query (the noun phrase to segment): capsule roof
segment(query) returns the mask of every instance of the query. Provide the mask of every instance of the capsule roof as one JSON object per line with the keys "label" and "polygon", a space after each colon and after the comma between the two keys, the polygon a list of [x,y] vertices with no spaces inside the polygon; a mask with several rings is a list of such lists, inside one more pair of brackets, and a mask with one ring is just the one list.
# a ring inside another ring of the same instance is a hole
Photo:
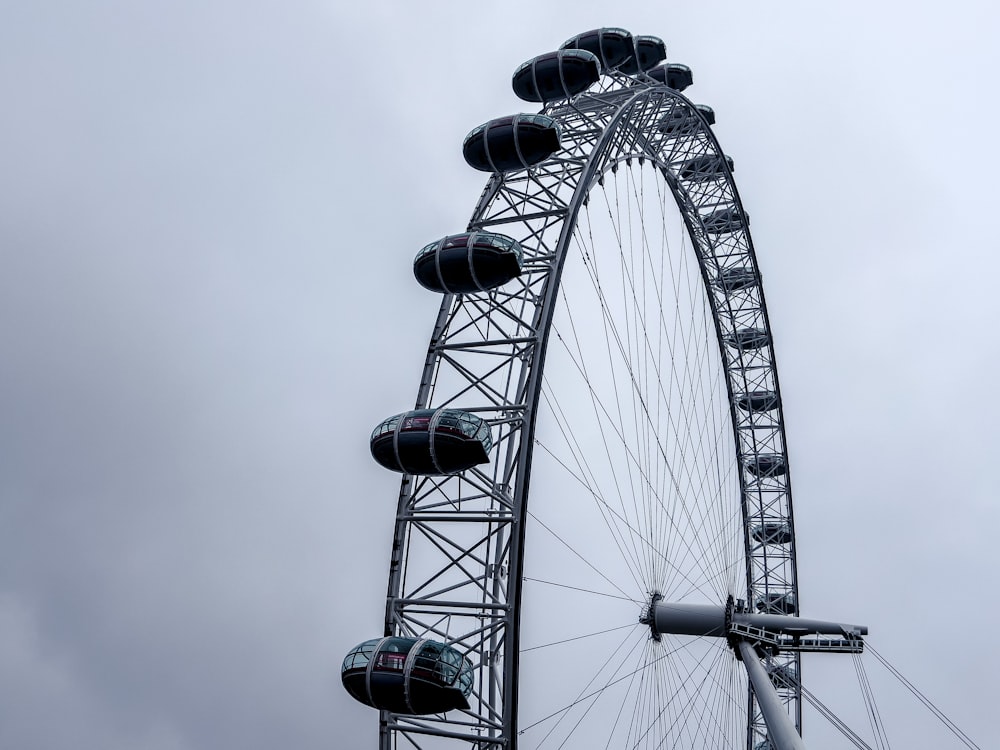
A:
{"label": "capsule roof", "polygon": [[561,45],[561,49],[585,49],[596,55],[600,61],[604,70],[614,69],[626,62],[630,57],[634,57],[635,51],[633,36],[625,29],[613,27],[607,27],[581,33],[571,38]]}
{"label": "capsule roof", "polygon": [[624,73],[634,75],[652,69],[664,60],[667,55],[666,46],[662,39],[655,36],[643,35],[634,37],[634,51],[632,56],[628,58],[620,65],[619,70]]}
{"label": "capsule roof", "polygon": [[705,121],[710,125],[714,125],[716,122],[716,117],[714,109],[708,105],[701,104],[697,104],[693,106],[700,114]]}
{"label": "capsule roof", "polygon": [[546,102],[570,98],[585,91],[599,80],[602,71],[601,64],[596,55],[584,49],[562,49],[535,57],[519,66],[512,77],[512,86],[516,95],[525,101],[534,102]]}
{"label": "capsule roof", "polygon": [[693,73],[689,66],[677,63],[667,63],[646,71],[649,76],[668,87],[677,91],[683,91],[693,84]]}
{"label": "capsule roof", "polygon": [[517,114],[492,120],[472,130],[466,137],[463,144],[463,154],[468,164],[477,170],[491,172],[506,172],[521,169],[527,169],[545,160],[560,149],[561,130],[557,122],[548,116],[536,114]]}

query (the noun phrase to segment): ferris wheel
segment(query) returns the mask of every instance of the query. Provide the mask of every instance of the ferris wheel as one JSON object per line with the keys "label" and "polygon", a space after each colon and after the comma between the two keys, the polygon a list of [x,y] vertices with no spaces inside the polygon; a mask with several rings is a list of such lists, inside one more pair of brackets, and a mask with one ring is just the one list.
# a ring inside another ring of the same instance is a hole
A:
{"label": "ferris wheel", "polygon": [[425,245],[413,263],[419,283],[442,296],[413,408],[383,420],[371,434],[372,455],[385,467],[403,473],[393,534],[384,633],[353,648],[341,667],[344,685],[355,698],[380,710],[380,748],[712,747],[784,750],[801,746],[801,651],[861,651],[863,627],[800,618],[788,459],[772,337],[746,213],[733,180],[734,165],[713,135],[714,112],[684,97],[693,75],[686,66],[667,62],[662,40],[609,27],[584,33],[517,68],[513,88],[523,100],[542,103],[541,113],[499,117],[471,131],[463,146],[468,164],[491,174],[465,229]]}

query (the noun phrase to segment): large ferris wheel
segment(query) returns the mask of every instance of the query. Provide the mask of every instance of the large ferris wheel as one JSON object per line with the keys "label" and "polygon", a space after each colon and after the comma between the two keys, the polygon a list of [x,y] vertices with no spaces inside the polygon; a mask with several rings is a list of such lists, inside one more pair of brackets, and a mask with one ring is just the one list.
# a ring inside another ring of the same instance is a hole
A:
{"label": "large ferris wheel", "polygon": [[514,91],[543,110],[494,120],[470,132],[463,147],[468,163],[491,174],[466,229],[424,246],[413,263],[418,282],[442,295],[413,410],[385,419],[372,433],[372,454],[383,466],[403,473],[393,534],[384,634],[353,649],[343,664],[343,683],[355,698],[380,709],[380,748],[706,747],[801,748],[801,651],[861,651],[863,628],[800,618],[787,450],[771,332],[747,217],[733,179],[733,166],[713,134],[714,113],[681,93],[693,82],[688,67],[666,62],[663,41],[613,28],[584,33],[517,68]]}

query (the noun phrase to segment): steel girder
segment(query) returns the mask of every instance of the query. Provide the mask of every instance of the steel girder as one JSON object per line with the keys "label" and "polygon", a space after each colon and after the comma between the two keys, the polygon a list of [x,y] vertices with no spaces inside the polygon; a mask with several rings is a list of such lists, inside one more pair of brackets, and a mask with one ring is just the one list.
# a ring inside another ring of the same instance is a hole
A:
{"label": "steel girder", "polygon": [[[415,408],[452,406],[476,412],[491,423],[496,438],[489,465],[445,477],[403,476],[393,535],[384,634],[430,635],[463,649],[475,666],[476,681],[470,709],[454,716],[418,717],[381,713],[380,747],[390,749],[394,735],[404,735],[417,748],[428,735],[479,747],[515,747],[520,584],[533,431],[547,332],[560,270],[580,205],[606,172],[646,159],[658,167],[671,188],[694,245],[714,315],[727,382],[737,455],[741,464],[770,453],[788,460],[770,327],[759,282],[734,292],[713,283],[724,268],[745,267],[760,280],[746,216],[728,165],[719,179],[684,179],[681,167],[695,159],[724,156],[709,126],[700,118],[681,134],[660,132],[658,122],[679,107],[694,108],[684,96],[654,82],[616,75],[605,77],[600,90],[543,110],[563,127],[562,151],[536,167],[489,178],[467,228],[498,231],[518,239],[525,251],[523,275],[499,289],[475,294],[443,296],[423,369]],[[788,545],[763,544],[752,539],[752,527],[769,521],[793,523],[789,475],[759,476],[740,470],[749,603],[770,596],[791,594],[798,613],[794,537]],[[743,411],[734,405],[738,395],[764,389],[779,394],[777,409],[765,412]],[[765,346],[745,350],[725,345],[725,338],[749,327],[767,332]],[[732,232],[712,233],[705,219],[719,209],[734,209],[739,220]],[[748,746],[767,731],[752,696],[748,696]],[[799,725],[799,687],[782,682],[777,691]],[[780,663],[799,666],[797,655],[789,655]]]}

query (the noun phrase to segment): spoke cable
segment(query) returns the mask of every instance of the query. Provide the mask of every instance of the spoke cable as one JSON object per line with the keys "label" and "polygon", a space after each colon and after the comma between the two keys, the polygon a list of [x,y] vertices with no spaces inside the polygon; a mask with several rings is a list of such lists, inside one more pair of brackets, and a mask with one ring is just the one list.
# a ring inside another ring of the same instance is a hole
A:
{"label": "spoke cable", "polygon": [[852,653],[851,655],[865,704],[866,710],[876,743],[881,750],[889,750],[889,742],[876,704],[875,697],[861,661],[860,654]]}
{"label": "spoke cable", "polygon": [[973,750],[981,750],[977,744],[935,705],[912,683],[899,672],[883,655],[879,653],[866,641],[866,650],[871,652],[880,663],[900,682],[954,734],[964,745]]}
{"label": "spoke cable", "polygon": [[568,585],[525,576],[522,576],[522,580],[535,582],[582,592],[621,600],[628,601],[635,604],[642,604],[642,602],[630,597],[616,595]]}
{"label": "spoke cable", "polygon": [[631,623],[592,633],[573,637],[540,645],[527,648],[520,649],[520,653],[524,653],[536,650],[566,643],[609,633],[626,628],[632,628],[636,627],[636,623]]}

